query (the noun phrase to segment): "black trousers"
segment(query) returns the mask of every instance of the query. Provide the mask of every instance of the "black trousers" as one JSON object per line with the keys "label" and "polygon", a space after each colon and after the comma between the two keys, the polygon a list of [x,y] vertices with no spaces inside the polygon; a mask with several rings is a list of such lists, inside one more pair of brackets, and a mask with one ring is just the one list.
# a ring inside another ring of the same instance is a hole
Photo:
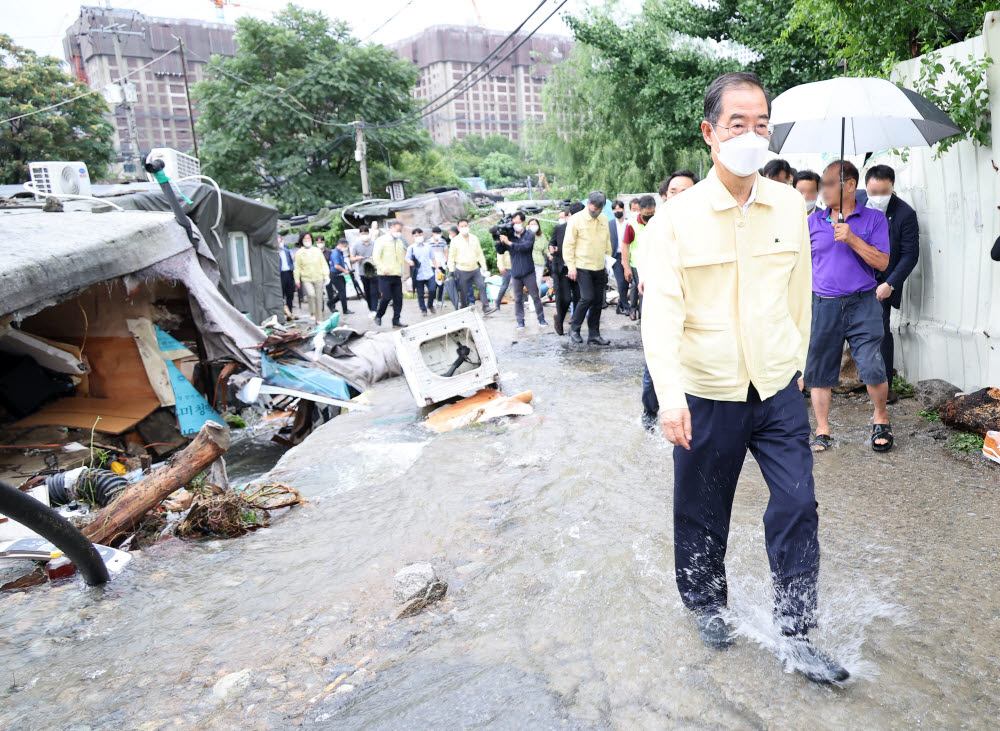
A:
{"label": "black trousers", "polygon": [[336,311],[336,303],[338,299],[345,314],[348,310],[348,304],[346,280],[344,276],[332,275],[330,288],[333,290],[333,295],[330,297],[329,304],[331,312]]}
{"label": "black trousers", "polygon": [[[434,309],[434,300],[436,292],[436,278],[432,278],[424,280],[415,279],[415,292],[421,312],[426,312],[428,307]],[[426,304],[425,301],[425,288],[426,290]]]}
{"label": "black trousers", "polygon": [[382,318],[386,312],[391,300],[393,308],[393,324],[398,324],[400,320],[403,298],[402,281],[400,276],[388,276],[380,275],[378,278],[378,284],[381,295],[381,300],[377,312],[377,317]]}
{"label": "black trousers", "polygon": [[599,333],[602,305],[608,277],[605,269],[595,270],[586,270],[577,268],[577,281],[579,289],[579,300],[576,305],[571,323],[571,329],[579,331],[585,318],[591,335]]}
{"label": "black trousers", "polygon": [[280,271],[281,280],[282,294],[286,306],[290,311],[294,305],[295,287],[294,275],[292,271]]}
{"label": "black trousers", "polygon": [[568,312],[569,312],[571,304],[575,306],[578,302],[580,297],[577,282],[572,280],[564,273],[560,273],[553,276],[553,283],[555,288],[556,306],[556,318],[558,322],[563,323]]}
{"label": "black trousers", "polygon": [[[377,277],[364,277],[360,277],[361,285],[368,308],[372,312],[377,311],[379,303],[379,290]],[[354,281],[357,281],[357,276]]]}
{"label": "black trousers", "polygon": [[894,339],[890,329],[890,316],[892,308],[888,299],[881,301],[883,316],[883,324],[884,334],[881,346],[881,352],[886,368],[887,380],[890,388],[892,387],[894,363]]}
{"label": "black trousers", "polygon": [[813,456],[809,446],[810,426],[804,400],[794,377],[785,388],[762,402],[752,385],[746,402],[723,402],[687,395],[692,431],[691,450],[674,447],[674,540],[676,581],[683,602],[690,611],[705,612],[725,607],[728,599],[725,559],[734,495],[748,447],[757,462],[771,495],[763,518],[767,553],[774,585],[776,617],[783,630],[798,633],[815,626],[819,564],[818,519],[813,476]]}
{"label": "black trousers", "polygon": [[615,280],[619,296],[617,310],[625,310],[628,306],[628,302],[629,284],[625,279],[623,266],[620,253],[614,257],[615,261],[612,270]]}

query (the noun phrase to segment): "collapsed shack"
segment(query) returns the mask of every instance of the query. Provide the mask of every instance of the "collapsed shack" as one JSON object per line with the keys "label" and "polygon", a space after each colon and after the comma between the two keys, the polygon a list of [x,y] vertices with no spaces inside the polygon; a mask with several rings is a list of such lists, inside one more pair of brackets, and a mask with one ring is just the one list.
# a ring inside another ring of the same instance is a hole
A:
{"label": "collapsed shack", "polygon": [[218,263],[203,241],[195,249],[171,214],[135,211],[92,214],[89,203],[81,203],[73,210],[51,214],[28,208],[0,210],[0,478],[17,485],[35,477],[85,465],[97,467],[112,465],[125,472],[143,468],[178,449],[209,419],[223,420],[214,410],[220,374],[236,368],[258,370],[260,359],[256,346],[265,334],[231,306],[217,289]]}
{"label": "collapsed shack", "polygon": [[[177,185],[184,197],[180,201],[183,212],[192,220],[215,258],[219,269],[218,287],[233,306],[256,323],[262,323],[273,315],[283,314],[277,236],[277,210],[272,206],[202,183],[184,182]],[[159,188],[151,183],[149,190],[108,198],[125,209],[153,211],[170,211],[170,205]]]}

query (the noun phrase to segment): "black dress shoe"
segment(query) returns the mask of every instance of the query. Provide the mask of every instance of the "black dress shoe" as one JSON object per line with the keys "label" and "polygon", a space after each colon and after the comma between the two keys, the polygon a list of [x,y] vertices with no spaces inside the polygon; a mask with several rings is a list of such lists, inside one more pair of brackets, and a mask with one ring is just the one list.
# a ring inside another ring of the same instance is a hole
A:
{"label": "black dress shoe", "polygon": [[803,635],[788,637],[787,656],[787,660],[791,667],[800,672],[808,679],[814,683],[826,685],[834,683],[841,683],[849,679],[850,673],[840,664],[817,648]]}
{"label": "black dress shoe", "polygon": [[604,338],[599,334],[593,334],[588,337],[588,344],[603,346],[610,345],[610,341]]}
{"label": "black dress shoe", "polygon": [[553,323],[554,330],[558,336],[564,336],[564,324],[561,318],[556,318]]}
{"label": "black dress shoe", "polygon": [[407,325],[400,322],[393,322],[392,325],[393,328],[400,329],[408,327]]}
{"label": "black dress shoe", "polygon": [[569,337],[571,341],[578,344],[582,344],[583,340],[581,335],[579,331],[571,329]]}
{"label": "black dress shoe", "polygon": [[731,627],[716,613],[707,613],[698,615],[698,636],[706,647],[716,650],[726,649],[734,644],[735,640]]}
{"label": "black dress shoe", "polygon": [[342,313],[345,315],[350,315],[355,314],[354,311],[348,310],[346,310]]}
{"label": "black dress shoe", "polygon": [[378,327],[382,325],[382,318],[377,316],[374,319],[375,323]]}

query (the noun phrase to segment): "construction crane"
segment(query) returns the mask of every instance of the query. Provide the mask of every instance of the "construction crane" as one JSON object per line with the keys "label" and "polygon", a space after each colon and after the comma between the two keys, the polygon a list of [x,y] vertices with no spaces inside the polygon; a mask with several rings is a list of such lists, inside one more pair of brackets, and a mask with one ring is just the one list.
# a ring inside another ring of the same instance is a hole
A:
{"label": "construction crane", "polygon": [[249,10],[255,10],[263,12],[271,13],[274,11],[238,2],[234,2],[231,0],[209,0],[210,3],[216,7],[218,20],[221,22],[225,22],[225,15],[224,10],[226,6],[242,8]]}
{"label": "construction crane", "polygon": [[485,27],[484,21],[482,16],[477,5],[476,0],[470,0],[471,2],[479,22],[479,27]]}

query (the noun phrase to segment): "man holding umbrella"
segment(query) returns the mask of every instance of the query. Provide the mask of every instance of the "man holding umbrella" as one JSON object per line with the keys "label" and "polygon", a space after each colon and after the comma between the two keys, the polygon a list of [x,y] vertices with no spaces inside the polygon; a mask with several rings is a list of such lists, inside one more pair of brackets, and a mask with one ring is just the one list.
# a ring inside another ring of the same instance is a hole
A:
{"label": "man holding umbrella", "polygon": [[819,558],[817,504],[815,498],[807,412],[800,392],[810,326],[811,271],[805,207],[802,196],[791,187],[758,176],[772,133],[769,98],[756,74],[731,72],[714,80],[706,92],[701,132],[715,165],[706,178],[683,194],[664,203],[644,231],[642,336],[647,362],[661,406],[660,416],[665,436],[674,446],[674,544],[676,581],[684,604],[697,616],[700,638],[709,648],[724,649],[735,641],[725,617],[728,596],[725,559],[734,494],[748,447],[757,461],[771,494],[764,518],[768,557],[774,584],[776,622],[791,664],[815,683],[846,681],[849,672],[810,643],[806,634],[816,623]]}
{"label": "man holding umbrella", "polygon": [[[812,323],[804,384],[809,387],[817,425],[811,447],[815,452],[827,451],[832,445],[829,420],[832,387],[838,384],[845,338],[850,345],[860,378],[865,385],[875,408],[871,444],[875,452],[885,452],[892,448],[893,438],[886,406],[888,391],[885,363],[881,351],[883,335],[882,308],[876,295],[876,275],[887,268],[889,261],[889,231],[885,216],[876,209],[857,205],[855,197],[859,181],[858,169],[848,161],[835,161],[826,168],[821,178],[821,190],[829,209],[816,211],[808,218],[812,252],[813,274]],[[842,196],[839,190],[843,176]]]}

